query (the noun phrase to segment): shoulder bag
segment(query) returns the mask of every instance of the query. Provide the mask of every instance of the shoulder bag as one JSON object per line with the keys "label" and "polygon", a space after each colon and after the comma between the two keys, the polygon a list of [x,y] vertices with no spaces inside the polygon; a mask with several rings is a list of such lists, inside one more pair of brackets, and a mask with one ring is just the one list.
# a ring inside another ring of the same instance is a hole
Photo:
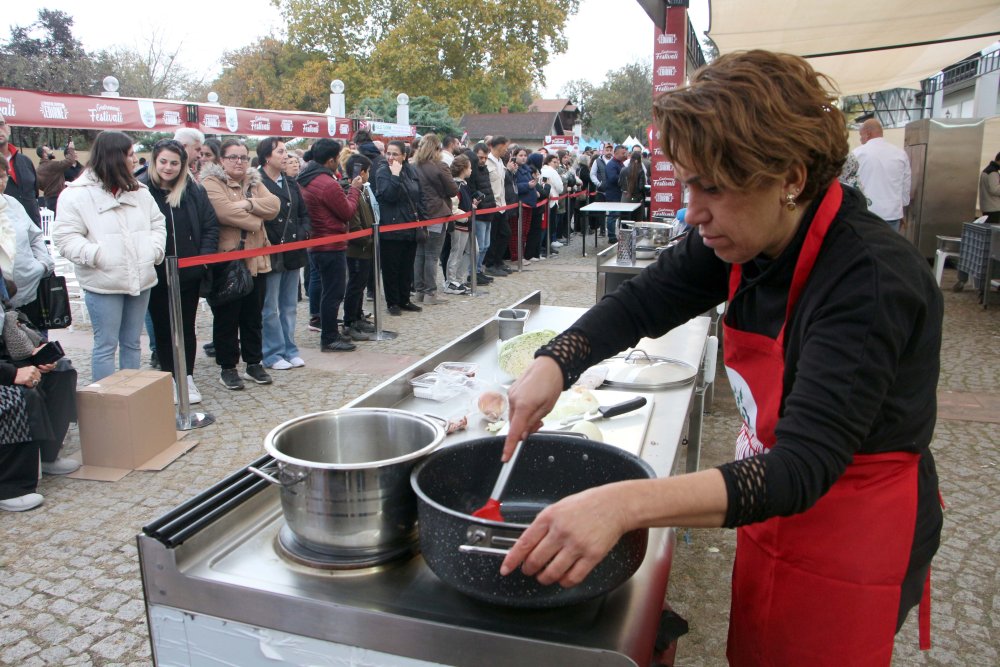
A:
{"label": "shoulder bag", "polygon": [[[236,259],[215,267],[213,287],[211,292],[207,299],[210,306],[214,307],[224,305],[244,297],[251,293],[254,287],[253,278],[243,259]],[[239,245],[235,250],[244,250],[247,232],[243,229]]]}

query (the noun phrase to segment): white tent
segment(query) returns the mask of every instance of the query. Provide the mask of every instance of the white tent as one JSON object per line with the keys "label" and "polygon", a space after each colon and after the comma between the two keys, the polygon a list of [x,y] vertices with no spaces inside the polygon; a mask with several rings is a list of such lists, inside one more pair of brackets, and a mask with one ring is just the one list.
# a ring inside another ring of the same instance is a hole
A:
{"label": "white tent", "polygon": [[812,0],[712,0],[710,35],[722,53],[757,48],[792,53],[808,57],[816,70],[831,77],[844,96],[900,87],[918,88],[920,81],[982,49],[1000,38],[1000,2],[996,0],[881,0],[877,1],[843,0],[834,4]]}

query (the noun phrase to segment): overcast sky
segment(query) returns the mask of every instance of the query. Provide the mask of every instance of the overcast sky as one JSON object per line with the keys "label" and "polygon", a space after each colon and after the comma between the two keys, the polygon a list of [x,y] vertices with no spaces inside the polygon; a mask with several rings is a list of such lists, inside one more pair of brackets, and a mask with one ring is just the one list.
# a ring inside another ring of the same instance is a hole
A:
{"label": "overcast sky", "polygon": [[[20,2],[4,2],[3,15],[9,25],[25,25],[35,21],[39,8],[60,9],[74,17],[74,33],[87,50],[95,51],[118,45],[143,49],[147,36],[159,31],[168,46],[181,44],[181,60],[185,67],[213,79],[219,72],[222,52],[250,44],[260,36],[283,33],[281,16],[269,0],[238,0],[239,12],[224,11],[221,5],[206,4],[203,0],[172,0],[167,3],[121,4],[135,11],[118,11],[118,7],[107,7],[108,11],[94,11],[94,2],[75,0],[29,0]],[[567,81],[583,78],[595,83],[603,81],[606,73],[637,60],[649,59],[652,49],[652,23],[637,2],[629,0],[581,0],[579,13],[569,20],[566,31],[568,51],[554,58],[545,69],[546,83],[543,93],[545,97],[556,97]],[[708,27],[707,0],[692,0],[691,20],[700,35]],[[219,32],[220,23],[226,26],[224,37]],[[399,91],[418,96],[421,91]]]}

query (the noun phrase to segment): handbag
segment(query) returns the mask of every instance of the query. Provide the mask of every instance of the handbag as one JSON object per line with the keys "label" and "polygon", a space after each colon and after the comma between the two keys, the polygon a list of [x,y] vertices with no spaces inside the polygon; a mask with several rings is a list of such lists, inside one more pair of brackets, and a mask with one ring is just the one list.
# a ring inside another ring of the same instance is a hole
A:
{"label": "handbag", "polygon": [[57,329],[68,328],[72,323],[72,316],[65,277],[54,274],[41,278],[37,290],[37,298],[40,321],[36,322],[40,329]]}
{"label": "handbag", "polygon": [[2,331],[4,345],[10,358],[16,361],[20,361],[31,356],[36,348],[41,344],[41,334],[22,324],[19,318],[19,313],[14,310],[8,310],[4,312]]}
{"label": "handbag", "polygon": [[[236,259],[216,268],[212,290],[207,299],[209,305],[213,307],[224,305],[245,297],[253,291],[254,285],[253,278],[243,259]],[[235,250],[244,250],[247,232],[242,230],[240,242]]]}
{"label": "handbag", "polygon": [[0,386],[0,445],[7,445],[31,441],[32,436],[29,424],[28,409],[20,388],[13,385]]}

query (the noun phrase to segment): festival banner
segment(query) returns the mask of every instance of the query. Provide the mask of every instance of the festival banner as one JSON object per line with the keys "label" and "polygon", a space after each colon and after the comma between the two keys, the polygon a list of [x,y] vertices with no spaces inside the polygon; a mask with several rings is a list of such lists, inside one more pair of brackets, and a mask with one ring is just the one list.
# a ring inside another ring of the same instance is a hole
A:
{"label": "festival banner", "polygon": [[[685,78],[686,59],[687,11],[685,7],[666,7],[666,25],[663,31],[654,26],[653,93],[654,97],[683,85]],[[660,130],[650,127],[651,167],[650,181],[651,189],[650,216],[676,217],[676,211],[684,205],[682,187],[675,173],[673,164],[667,160],[660,146],[661,141]]]}
{"label": "festival banner", "polygon": [[575,135],[546,135],[544,138],[544,147],[551,153],[560,150],[567,150],[573,153],[579,153],[579,138]]}
{"label": "festival banner", "polygon": [[249,136],[264,136],[348,139],[353,135],[354,123],[351,119],[292,111],[277,111],[240,108],[206,104],[198,106],[198,129],[207,134],[231,134]]}
{"label": "festival banner", "polygon": [[38,91],[0,88],[0,111],[9,125],[16,126],[76,129],[108,129],[142,131],[171,132],[186,125],[188,105],[181,102],[133,98],[58,94]]}
{"label": "festival banner", "polygon": [[372,135],[388,138],[408,138],[416,136],[416,126],[393,123],[374,121],[359,121],[359,128],[368,129]]}

